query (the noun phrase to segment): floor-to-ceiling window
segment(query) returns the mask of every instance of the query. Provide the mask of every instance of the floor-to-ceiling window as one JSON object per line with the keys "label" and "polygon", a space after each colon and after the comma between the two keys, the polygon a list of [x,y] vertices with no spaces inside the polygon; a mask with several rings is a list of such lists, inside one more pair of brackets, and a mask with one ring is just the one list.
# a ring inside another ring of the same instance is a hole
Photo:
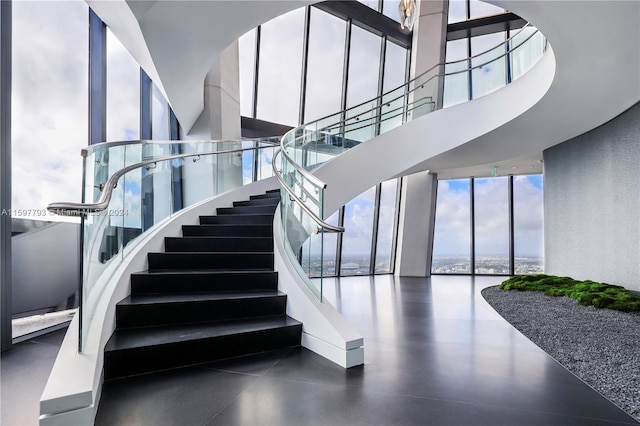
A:
{"label": "floor-to-ceiling window", "polygon": [[298,124],[299,118],[299,108],[303,47],[303,37],[305,17],[305,8],[300,8],[267,22],[261,26],[260,45],[260,58],[258,70],[257,113],[256,118],[271,122],[293,126]]}
{"label": "floor-to-ceiling window", "polygon": [[514,274],[544,273],[544,235],[543,180],[542,175],[514,176],[513,186],[514,220]]}
{"label": "floor-to-ceiling window", "polygon": [[[74,219],[51,216],[45,209],[49,203],[61,201],[80,202],[82,166],[80,150],[87,145],[88,123],[88,7],[85,2],[69,1],[14,1],[12,5],[12,90],[11,94],[12,158],[12,225],[21,230],[35,229],[46,221],[74,221]],[[12,239],[13,262],[12,295],[13,339],[71,319],[70,313],[65,311],[77,305],[75,278],[78,272],[66,268],[74,265],[73,253],[63,253],[66,242],[58,241],[58,252],[44,254],[48,258],[33,261],[34,253],[41,255],[42,245],[35,247],[26,245],[25,233]],[[54,268],[62,267],[62,274],[41,282],[39,274],[48,262],[55,262]],[[73,225],[63,224],[64,230],[72,237]]]}
{"label": "floor-to-ceiling window", "polygon": [[492,274],[501,275],[539,273],[544,271],[543,256],[543,232],[542,175],[526,175],[522,176],[500,176],[484,178],[440,180],[438,184],[434,241],[432,263],[432,274]]}
{"label": "floor-to-ceiling window", "polygon": [[436,205],[434,243],[432,263],[432,273],[462,273],[467,274],[471,272],[471,185],[469,179],[458,179],[454,180],[440,180],[438,184]]}

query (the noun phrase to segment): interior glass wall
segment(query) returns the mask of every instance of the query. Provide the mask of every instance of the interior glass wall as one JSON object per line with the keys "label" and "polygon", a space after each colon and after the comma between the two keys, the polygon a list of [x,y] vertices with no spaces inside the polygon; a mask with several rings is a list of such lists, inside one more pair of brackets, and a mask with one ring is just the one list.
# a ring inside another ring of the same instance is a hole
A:
{"label": "interior glass wall", "polygon": [[263,120],[286,125],[294,126],[298,124],[299,118],[299,107],[302,64],[304,24],[305,20],[305,8],[300,8],[267,22],[261,26],[257,103],[257,118]]}
{"label": "interior glass wall", "polygon": [[434,242],[432,262],[432,272],[446,274],[471,274],[471,190],[470,179],[458,179],[456,180],[442,180],[438,181],[436,208]]}

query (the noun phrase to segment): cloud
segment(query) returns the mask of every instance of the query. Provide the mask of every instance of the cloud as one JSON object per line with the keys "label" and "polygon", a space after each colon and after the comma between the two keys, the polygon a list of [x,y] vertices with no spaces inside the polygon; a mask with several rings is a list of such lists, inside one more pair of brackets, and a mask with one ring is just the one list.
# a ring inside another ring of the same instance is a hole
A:
{"label": "cloud", "polygon": [[[434,256],[459,255],[470,255],[470,206],[469,181],[465,180],[439,181],[436,214],[436,225],[434,245]],[[507,178],[475,179],[475,219],[476,255],[507,255],[509,230]],[[514,176],[514,214],[515,252],[516,256],[543,256],[543,195],[540,175]]]}
{"label": "cloud", "polygon": [[[12,208],[17,209],[45,209],[48,203],[62,201],[81,201],[81,173],[82,161],[79,150],[87,145],[88,61],[88,6],[83,2],[13,2],[13,33],[12,130]],[[49,216],[51,220],[74,220],[66,217]]]}

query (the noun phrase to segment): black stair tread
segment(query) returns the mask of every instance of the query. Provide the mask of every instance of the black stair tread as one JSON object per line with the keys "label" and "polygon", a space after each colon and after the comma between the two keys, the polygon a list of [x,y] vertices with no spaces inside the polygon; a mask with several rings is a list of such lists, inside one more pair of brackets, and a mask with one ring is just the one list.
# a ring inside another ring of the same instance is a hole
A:
{"label": "black stair tread", "polygon": [[261,290],[253,291],[205,293],[172,294],[168,295],[164,294],[140,295],[128,296],[117,304],[120,305],[135,305],[165,303],[176,303],[193,302],[236,299],[248,299],[279,296],[285,296],[285,294],[276,290],[269,291]]}
{"label": "black stair tread", "polygon": [[223,321],[204,323],[140,328],[122,329],[116,330],[105,347],[105,352],[131,349],[204,339],[252,332],[264,330],[302,325],[301,323],[285,315],[229,321]]}

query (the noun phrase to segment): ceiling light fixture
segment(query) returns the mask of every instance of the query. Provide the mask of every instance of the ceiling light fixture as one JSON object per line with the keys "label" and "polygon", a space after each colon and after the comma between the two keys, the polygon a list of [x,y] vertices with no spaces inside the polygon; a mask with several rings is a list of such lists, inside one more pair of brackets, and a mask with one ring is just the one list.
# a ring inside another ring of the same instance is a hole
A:
{"label": "ceiling light fixture", "polygon": [[406,26],[410,32],[412,31],[416,16],[415,17],[415,13],[416,5],[415,0],[400,0],[398,7],[400,18],[401,29],[405,29],[405,20],[406,22]]}

